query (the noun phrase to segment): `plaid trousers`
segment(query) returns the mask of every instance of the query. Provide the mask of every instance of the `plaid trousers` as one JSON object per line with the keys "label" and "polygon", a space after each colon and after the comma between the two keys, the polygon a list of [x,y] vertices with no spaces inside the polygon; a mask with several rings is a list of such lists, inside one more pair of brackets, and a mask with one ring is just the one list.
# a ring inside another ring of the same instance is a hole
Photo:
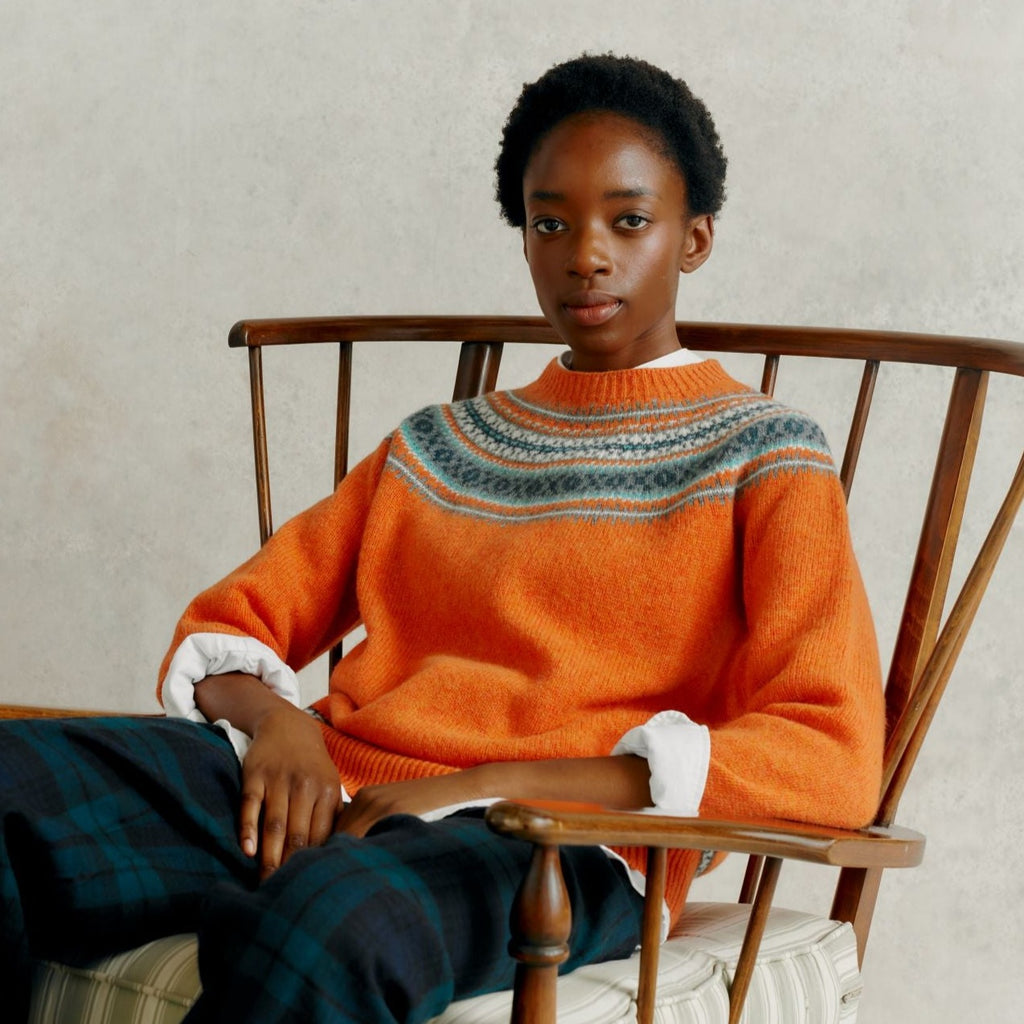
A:
{"label": "plaid trousers", "polygon": [[[428,1020],[455,999],[511,986],[514,966],[506,951],[510,905],[531,854],[529,844],[494,835],[473,812],[429,824],[404,814],[384,819],[363,840],[336,834],[322,847],[299,852],[261,885],[254,861],[242,854],[236,837],[241,775],[234,753],[218,729],[178,720],[118,718],[0,722],[0,986],[17,1022],[27,1010],[31,971],[38,958],[81,964],[167,934],[198,931],[203,992],[187,1022],[412,1022]],[[630,955],[640,939],[641,902],[621,867],[596,848],[567,848],[561,858],[573,912],[572,955],[562,969]]]}

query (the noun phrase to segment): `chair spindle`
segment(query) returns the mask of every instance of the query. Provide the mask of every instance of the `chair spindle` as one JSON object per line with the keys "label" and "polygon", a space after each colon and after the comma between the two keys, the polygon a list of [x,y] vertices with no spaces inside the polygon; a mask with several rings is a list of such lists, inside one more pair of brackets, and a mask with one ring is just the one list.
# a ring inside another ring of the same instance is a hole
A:
{"label": "chair spindle", "polygon": [[764,856],[753,854],[747,857],[747,863],[738,899],[738,903],[749,904],[753,902],[761,874],[764,862]]}
{"label": "chair spindle", "polygon": [[265,406],[262,367],[262,349],[258,346],[251,346],[249,350],[249,363],[257,500],[261,547],[265,544],[273,532],[270,489]]}
{"label": "chair spindle", "polygon": [[1022,456],[1007,493],[938,637],[930,657],[924,668],[918,685],[892,733],[885,758],[884,797],[876,823],[891,825],[901,795],[974,618],[1024,497],[1024,456]]}
{"label": "chair spindle", "polygon": [[647,855],[647,865],[637,1002],[637,1024],[653,1024],[660,950],[662,910],[667,874],[667,850],[663,847],[649,847]]}
{"label": "chair spindle", "polygon": [[502,342],[463,342],[460,348],[460,353],[453,393],[453,402],[495,390],[503,346]]}
{"label": "chair spindle", "polygon": [[879,360],[866,360],[846,446],[840,476],[845,496],[849,498],[858,461],[872,401],[879,365]]}
{"label": "chair spindle", "polygon": [[765,861],[737,965],[730,988],[730,1003],[729,1024],[739,1024],[747,992],[753,973],[756,958],[767,921],[781,869],[782,860],[778,857],[767,857]]}
{"label": "chair spindle", "polygon": [[338,380],[336,410],[335,454],[334,473],[334,487],[336,488],[348,471],[348,462],[350,427],[350,415],[352,372],[352,341],[341,341],[339,347]]}
{"label": "chair spindle", "polygon": [[765,357],[760,388],[761,392],[770,397],[774,395],[780,359],[779,354],[767,354]]}
{"label": "chair spindle", "polygon": [[959,368],[954,378],[918,546],[886,689],[886,700],[890,713],[905,706],[935,643],[945,599],[977,445],[988,380],[987,371]]}

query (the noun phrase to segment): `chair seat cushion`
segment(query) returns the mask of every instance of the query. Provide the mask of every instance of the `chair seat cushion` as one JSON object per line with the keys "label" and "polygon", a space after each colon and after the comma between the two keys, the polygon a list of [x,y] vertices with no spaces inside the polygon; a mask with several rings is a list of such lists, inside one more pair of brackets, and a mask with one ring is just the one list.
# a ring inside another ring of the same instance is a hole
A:
{"label": "chair seat cushion", "polygon": [[124,953],[105,958],[88,967],[70,967],[62,964],[44,963],[37,974],[28,1024],[179,1024],[200,991],[196,936],[178,935],[160,939]]}
{"label": "chair seat cushion", "polygon": [[[54,964],[43,965],[28,1024],[178,1024],[199,991],[195,936],[173,936],[103,960],[86,969]],[[861,990],[855,939],[851,926],[776,907],[771,913],[742,1018],[746,1024],[854,1024]],[[749,907],[718,903],[689,904],[673,938],[662,947],[655,1019],[659,1024],[713,1024],[728,1021],[728,984],[740,952]],[[636,1019],[637,957],[584,968],[559,980],[559,1024],[622,1024]],[[511,994],[503,991],[455,1003],[431,1024],[503,1024],[509,1020]]]}
{"label": "chair seat cushion", "polygon": [[[855,936],[851,925],[776,907],[771,911],[741,1020],[746,1024],[853,1024],[856,1020],[861,991]],[[672,938],[662,946],[654,1020],[659,1024],[725,1024],[728,1020],[728,987],[739,956],[750,907],[719,903],[692,903],[688,904]],[[625,1024],[636,1020],[638,955],[630,959],[583,967],[560,980],[558,991],[558,1024]],[[485,995],[456,1003],[430,1024],[506,1024],[512,1001],[508,992]]]}

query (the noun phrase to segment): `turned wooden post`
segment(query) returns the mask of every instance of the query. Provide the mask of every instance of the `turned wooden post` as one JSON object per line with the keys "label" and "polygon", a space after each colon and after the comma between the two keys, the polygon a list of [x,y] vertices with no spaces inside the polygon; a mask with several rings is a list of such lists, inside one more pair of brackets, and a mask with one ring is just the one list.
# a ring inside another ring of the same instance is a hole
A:
{"label": "turned wooden post", "polygon": [[511,913],[511,939],[508,952],[517,960],[512,1012],[512,1024],[556,1024],[556,987],[558,966],[568,958],[571,915],[568,895],[562,876],[558,846],[536,845],[527,874],[520,886]]}

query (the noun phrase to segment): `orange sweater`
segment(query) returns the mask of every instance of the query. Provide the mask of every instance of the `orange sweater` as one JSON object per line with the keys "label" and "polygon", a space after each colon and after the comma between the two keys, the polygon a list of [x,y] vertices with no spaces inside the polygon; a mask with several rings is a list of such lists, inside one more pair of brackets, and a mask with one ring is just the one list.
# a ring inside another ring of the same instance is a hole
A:
{"label": "orange sweater", "polygon": [[[856,827],[871,818],[878,798],[884,715],[875,637],[849,538],[844,500],[823,436],[811,420],[733,381],[715,361],[671,368],[572,374],[553,364],[528,387],[417,412],[349,474],[334,494],[284,526],[256,556],[193,601],[178,626],[171,651],[191,632],[235,633],[257,638],[295,669],[309,662],[362,620],[368,636],[337,665],[319,710],[328,721],[324,737],[346,788],[445,772],[489,761],[607,755],[621,736],[662,709],[676,708],[711,730],[711,761],[700,814],[711,818],[779,817]],[[677,853],[671,859],[668,900],[674,918],[682,908],[696,857]],[[643,869],[642,851],[624,850],[628,863]]]}

